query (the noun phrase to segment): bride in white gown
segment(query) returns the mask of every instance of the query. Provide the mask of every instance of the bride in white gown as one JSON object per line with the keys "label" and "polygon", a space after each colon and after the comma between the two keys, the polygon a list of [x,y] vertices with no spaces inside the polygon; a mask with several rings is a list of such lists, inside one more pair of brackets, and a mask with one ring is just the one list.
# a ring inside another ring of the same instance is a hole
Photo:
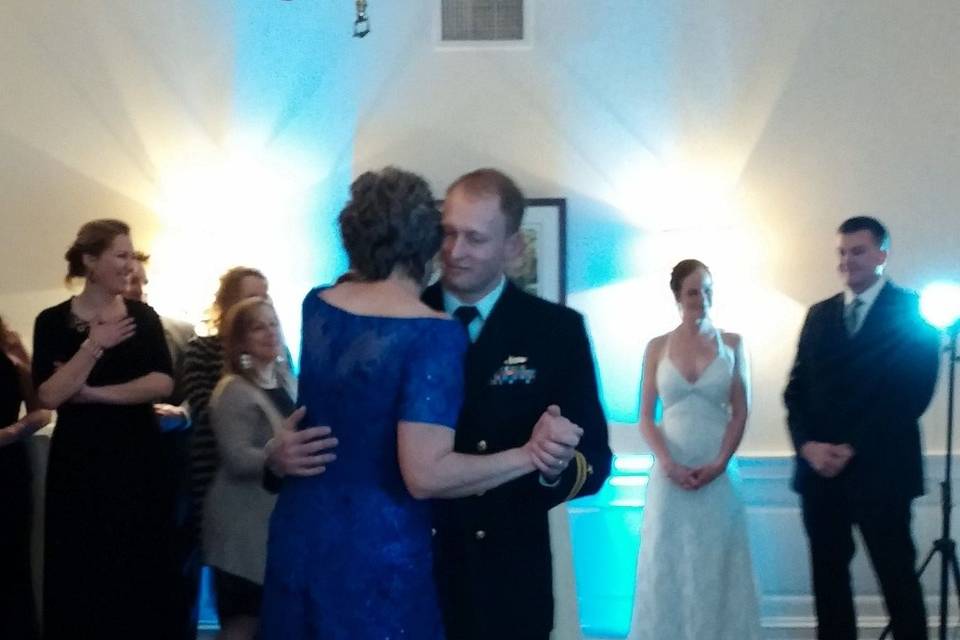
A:
{"label": "bride in white gown", "polygon": [[[641,432],[657,459],[651,472],[643,518],[634,605],[629,640],[752,640],[760,638],[759,610],[748,542],[744,507],[737,493],[738,479],[732,457],[741,440],[749,408],[749,375],[741,337],[715,328],[709,318],[713,281],[705,264],[695,260],[684,260],[674,268],[670,283],[682,314],[681,324],[670,333],[650,341],[645,354],[641,407]],[[656,423],[657,399],[662,405],[662,422]]]}

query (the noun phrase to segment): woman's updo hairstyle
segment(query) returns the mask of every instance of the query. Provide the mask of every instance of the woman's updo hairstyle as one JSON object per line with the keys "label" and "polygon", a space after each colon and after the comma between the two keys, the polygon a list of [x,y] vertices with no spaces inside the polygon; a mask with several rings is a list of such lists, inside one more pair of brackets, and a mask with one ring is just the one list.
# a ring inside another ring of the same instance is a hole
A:
{"label": "woman's updo hairstyle", "polygon": [[699,269],[703,269],[706,273],[710,273],[709,268],[701,261],[694,259],[685,259],[676,264],[673,268],[670,279],[670,287],[674,295],[675,299],[679,301],[683,281],[690,275]]}
{"label": "woman's updo hairstyle", "polygon": [[117,236],[130,234],[130,227],[124,222],[113,219],[99,219],[88,222],[81,226],[74,241],[64,256],[68,264],[68,270],[65,280],[69,284],[72,279],[86,277],[87,271],[83,259],[86,254],[97,258],[109,248]]}
{"label": "woman's updo hairstyle", "polygon": [[429,262],[438,251],[442,241],[440,215],[427,182],[418,175],[389,166],[378,172],[365,172],[351,184],[351,198],[338,217],[343,244],[349,259],[351,280],[374,281],[386,279],[396,267],[401,267],[408,276],[418,281],[424,280]]}

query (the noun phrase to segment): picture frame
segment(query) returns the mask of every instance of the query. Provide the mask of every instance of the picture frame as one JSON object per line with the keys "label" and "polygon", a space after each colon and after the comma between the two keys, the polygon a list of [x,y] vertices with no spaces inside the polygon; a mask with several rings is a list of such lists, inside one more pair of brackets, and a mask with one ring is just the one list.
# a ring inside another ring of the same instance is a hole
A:
{"label": "picture frame", "polygon": [[553,302],[564,304],[566,300],[566,201],[562,198],[535,198],[526,200],[526,206],[521,231],[524,237],[524,251],[520,259],[508,265],[507,274],[516,285],[527,292]]}

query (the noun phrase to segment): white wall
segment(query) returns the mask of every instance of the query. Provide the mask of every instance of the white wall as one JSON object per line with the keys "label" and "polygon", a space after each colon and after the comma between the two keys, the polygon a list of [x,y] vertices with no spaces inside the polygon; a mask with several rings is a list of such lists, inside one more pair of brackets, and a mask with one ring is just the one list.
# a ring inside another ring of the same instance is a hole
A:
{"label": "white wall", "polygon": [[[514,174],[530,196],[569,198],[568,302],[589,317],[612,420],[634,420],[640,360],[644,343],[675,320],[665,278],[676,259],[698,255],[715,268],[718,319],[724,326],[746,333],[755,361],[755,413],[744,451],[760,454],[787,451],[779,398],[804,307],[834,291],[832,230],[848,214],[873,210],[889,224],[894,240],[890,272],[900,282],[917,288],[936,276],[960,277],[955,249],[960,223],[958,116],[959,13],[953,0],[845,2],[542,0],[532,2],[532,45],[508,50],[436,48],[433,1],[371,3],[372,34],[360,41],[349,38],[352,2],[194,1],[37,1],[0,4],[0,205],[6,225],[0,265],[0,312],[25,334],[40,308],[63,298],[61,255],[81,221],[110,214],[132,221],[137,243],[154,251],[154,302],[162,312],[196,318],[209,298],[216,274],[234,262],[249,262],[268,270],[289,331],[295,333],[299,298],[310,284],[331,278],[343,265],[331,223],[352,173],[390,163],[423,172],[439,191],[459,173],[485,164]],[[927,425],[928,448],[942,448],[943,397],[938,398]]]}

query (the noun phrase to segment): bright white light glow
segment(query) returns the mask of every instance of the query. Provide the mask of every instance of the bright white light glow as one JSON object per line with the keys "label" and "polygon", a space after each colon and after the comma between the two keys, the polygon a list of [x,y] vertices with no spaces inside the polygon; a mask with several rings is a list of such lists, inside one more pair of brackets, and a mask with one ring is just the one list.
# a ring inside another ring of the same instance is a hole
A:
{"label": "bright white light glow", "polygon": [[653,456],[649,454],[635,454],[631,455],[615,455],[613,463],[614,468],[617,472],[626,473],[631,473],[648,472],[653,466],[654,460]]}
{"label": "bright white light glow", "polygon": [[693,165],[689,163],[677,161],[663,163],[651,158],[640,160],[624,172],[618,182],[619,186],[616,205],[626,216],[628,220],[645,229],[685,229],[724,226],[736,220],[739,214],[736,190],[736,174],[727,170]]}
{"label": "bright white light glow", "polygon": [[[164,313],[198,324],[211,302],[221,274],[232,266],[243,265],[259,269],[267,276],[281,322],[288,336],[299,336],[299,301],[311,285],[305,262],[315,258],[316,248],[311,247],[309,234],[310,198],[317,176],[302,159],[272,157],[263,147],[234,144],[225,149],[190,150],[184,157],[171,159],[168,169],[161,171],[154,208],[163,224],[147,250],[151,253],[149,302]],[[290,274],[303,274],[304,281],[292,278]]]}
{"label": "bright white light glow", "polygon": [[644,475],[638,475],[634,476],[616,476],[610,479],[610,483],[612,486],[625,487],[645,487],[649,480],[649,477]]}
{"label": "bright white light glow", "polygon": [[949,327],[960,319],[960,284],[951,282],[935,282],[924,288],[921,295],[921,312],[925,319],[931,324],[942,329]]}
{"label": "bright white light glow", "polygon": [[640,499],[615,499],[609,502],[611,507],[616,507],[639,508],[645,506],[645,501]]}

